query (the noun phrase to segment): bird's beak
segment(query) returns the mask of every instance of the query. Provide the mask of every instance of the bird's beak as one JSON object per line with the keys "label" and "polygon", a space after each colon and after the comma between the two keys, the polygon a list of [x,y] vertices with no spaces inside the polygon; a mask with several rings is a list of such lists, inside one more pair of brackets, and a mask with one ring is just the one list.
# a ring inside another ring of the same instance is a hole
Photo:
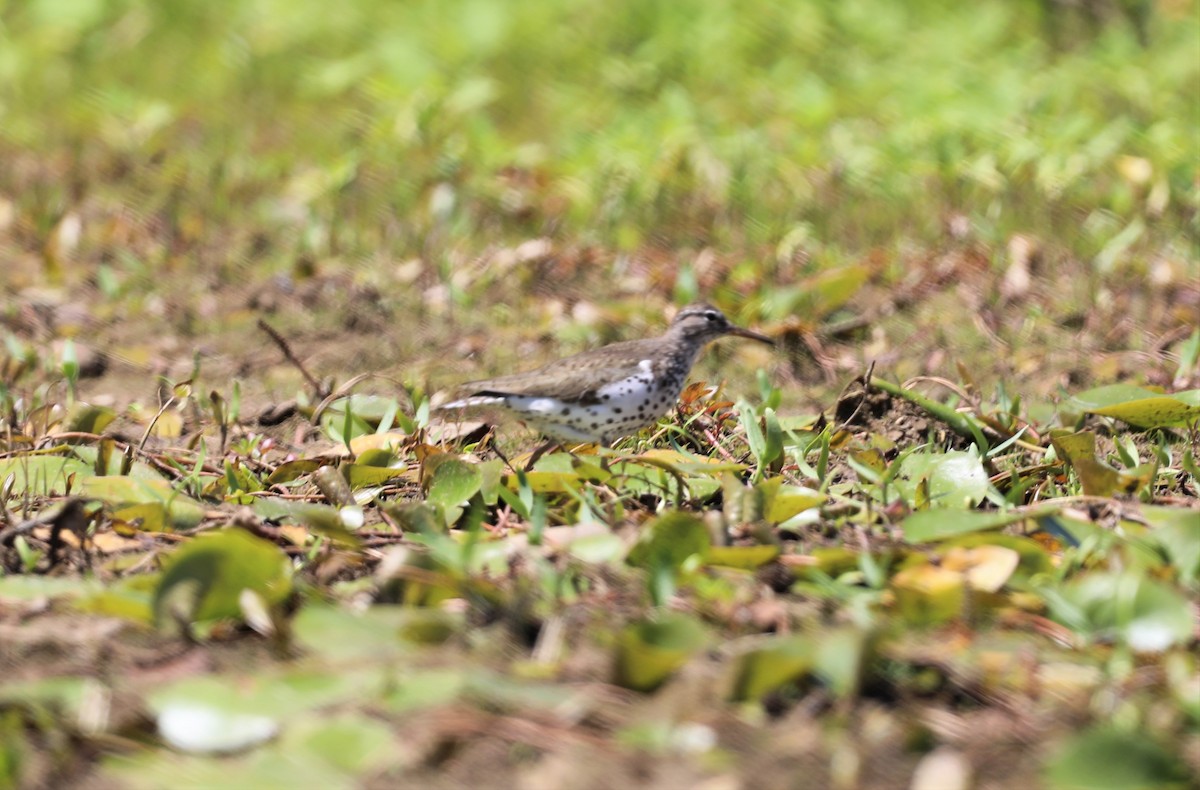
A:
{"label": "bird's beak", "polygon": [[751,330],[739,327],[732,327],[728,334],[753,340],[772,346],[775,346],[775,341],[771,338],[765,335],[755,332]]}

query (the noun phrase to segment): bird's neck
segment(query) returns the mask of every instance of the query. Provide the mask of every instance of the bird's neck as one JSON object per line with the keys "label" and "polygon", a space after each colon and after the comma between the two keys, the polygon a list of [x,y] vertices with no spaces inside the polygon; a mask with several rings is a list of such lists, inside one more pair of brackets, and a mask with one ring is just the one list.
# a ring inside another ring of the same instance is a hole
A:
{"label": "bird's neck", "polygon": [[699,344],[691,340],[669,332],[664,339],[665,345],[669,350],[666,356],[666,362],[669,367],[682,369],[685,376],[695,362],[704,344]]}

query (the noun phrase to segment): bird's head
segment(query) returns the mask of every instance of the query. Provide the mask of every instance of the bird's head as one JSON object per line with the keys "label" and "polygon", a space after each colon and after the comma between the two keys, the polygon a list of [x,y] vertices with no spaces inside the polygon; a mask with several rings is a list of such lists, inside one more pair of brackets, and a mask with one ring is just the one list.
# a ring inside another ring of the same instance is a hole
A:
{"label": "bird's head", "polygon": [[730,335],[747,338],[774,346],[774,341],[769,337],[735,325],[718,309],[706,303],[699,303],[682,308],[673,319],[669,331],[702,345],[723,336]]}

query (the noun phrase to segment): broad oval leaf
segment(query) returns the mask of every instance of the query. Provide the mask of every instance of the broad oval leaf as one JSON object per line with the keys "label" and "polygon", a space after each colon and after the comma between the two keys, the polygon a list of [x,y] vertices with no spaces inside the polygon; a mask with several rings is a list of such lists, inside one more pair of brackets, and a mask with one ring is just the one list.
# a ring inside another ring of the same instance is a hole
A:
{"label": "broad oval leaf", "polygon": [[353,506],[338,508],[316,503],[296,501],[273,497],[256,498],[253,507],[254,513],[263,519],[284,524],[291,522],[299,523],[313,531],[344,545],[357,546],[360,541],[352,532],[362,524],[362,510]]}
{"label": "broad oval leaf", "polygon": [[340,470],[352,489],[356,491],[366,487],[380,485],[394,479],[404,476],[408,468],[403,464],[397,467],[380,466],[368,464],[354,463],[343,465]]}
{"label": "broad oval leaf", "polygon": [[961,572],[969,586],[976,590],[991,593],[998,592],[1013,574],[1020,562],[1020,556],[1015,550],[995,545],[983,545],[972,548],[960,547],[951,547],[942,559],[942,567],[949,570]]}
{"label": "broad oval leaf", "polygon": [[1184,424],[1200,418],[1200,389],[1171,394],[1164,394],[1140,387],[1120,384],[1095,388],[1073,396],[1066,405],[1074,410],[1115,418],[1140,428],[1150,428]]}
{"label": "broad oval leaf", "polygon": [[773,545],[754,545],[752,546],[714,546],[708,549],[705,559],[707,564],[711,565],[735,568],[745,570],[754,570],[777,558],[780,553],[780,547]]}
{"label": "broad oval leaf", "polygon": [[755,700],[794,682],[811,671],[813,664],[813,643],[810,638],[802,636],[773,637],[763,644],[740,655],[735,663],[732,699],[740,701]]}
{"label": "broad oval leaf", "polygon": [[383,396],[366,394],[353,394],[348,397],[339,399],[330,404],[326,410],[325,415],[331,416],[340,421],[344,418],[347,408],[353,416],[375,426],[389,413],[394,413],[400,406],[396,399]]}
{"label": "broad oval leaf", "polygon": [[119,476],[85,477],[79,485],[79,493],[105,502],[117,510],[139,505],[153,506],[161,509],[163,520],[176,529],[189,529],[199,524],[204,517],[205,509],[200,503],[176,491],[165,479],[137,479]]}
{"label": "broad oval leaf", "polygon": [[317,757],[339,770],[349,775],[357,775],[370,770],[384,767],[396,751],[395,736],[387,725],[363,713],[346,712],[329,717],[321,717],[318,721],[312,722],[303,734],[302,748],[307,756]]}
{"label": "broad oval leaf", "polygon": [[116,419],[117,415],[112,408],[79,403],[68,418],[66,426],[67,431],[99,434]]}
{"label": "broad oval leaf", "polygon": [[1048,602],[1052,616],[1061,623],[1090,638],[1119,638],[1137,652],[1157,653],[1179,644],[1186,644],[1192,639],[1194,627],[1190,602],[1172,587],[1134,571],[1122,573],[1093,572],[1080,577],[1061,587],[1044,587],[1037,592]]}
{"label": "broad oval leaf", "polygon": [[965,588],[963,576],[955,571],[930,564],[923,564],[901,570],[893,577],[891,585],[899,611],[908,622],[917,625],[935,625],[957,617],[962,612],[965,599]]}
{"label": "broad oval leaf", "polygon": [[1048,762],[1045,776],[1050,787],[1059,790],[1079,788],[1105,788],[1109,790],[1139,790],[1143,788],[1182,788],[1189,785],[1189,772],[1184,762],[1143,731],[1122,731],[1107,725],[1084,732],[1057,748],[1057,752]]}
{"label": "broad oval leaf", "polygon": [[74,476],[77,483],[80,479],[94,475],[93,466],[77,459],[55,455],[23,455],[12,458],[0,460],[0,486],[11,476],[15,477],[10,496],[16,498],[26,496],[48,496],[66,493],[68,481]]}
{"label": "broad oval leaf", "polygon": [[427,500],[430,504],[448,509],[458,506],[464,503],[480,490],[482,483],[482,477],[475,465],[458,459],[451,458],[440,463],[434,471],[428,489]]}
{"label": "broad oval leaf", "polygon": [[803,512],[824,504],[829,499],[826,495],[812,489],[801,486],[782,484],[782,478],[775,477],[758,484],[765,494],[764,516],[767,520],[777,524],[784,522]]}
{"label": "broad oval leaf", "polygon": [[677,614],[667,614],[653,620],[649,620],[627,626],[618,636],[614,666],[614,679],[617,684],[630,689],[646,692],[653,691],[703,647],[706,641],[706,631],[696,620]]}
{"label": "broad oval leaf", "polygon": [[258,594],[267,605],[274,605],[283,601],[291,591],[291,565],[286,555],[276,546],[236,527],[199,536],[173,553],[169,558],[154,596],[155,617],[160,621],[168,604],[174,601],[177,594],[190,593],[190,600],[183,601],[184,610],[175,612],[191,621],[202,621],[226,618],[240,618],[242,613],[240,598],[243,589],[249,589]]}
{"label": "broad oval leaf", "polygon": [[314,472],[322,466],[322,461],[315,459],[295,459],[281,464],[274,469],[266,481],[267,485],[281,484],[290,482],[304,475]]}
{"label": "broad oval leaf", "polygon": [[952,451],[944,453],[916,453],[908,455],[901,461],[899,475],[895,483],[911,502],[915,497],[917,485],[923,480],[928,480],[930,504],[936,506],[960,507],[977,505],[986,496],[989,486],[989,477],[978,454],[970,451]]}
{"label": "broad oval leaf", "polygon": [[628,562],[636,567],[651,568],[666,567],[677,569],[692,555],[706,555],[711,545],[711,537],[703,521],[695,514],[679,511],[672,511],[654,519],[643,527],[639,541],[629,553]]}
{"label": "broad oval leaf", "polygon": [[1200,578],[1200,513],[1189,509],[1143,506],[1142,515],[1154,528],[1151,538],[1160,545],[1176,569],[1184,582],[1194,582]]}
{"label": "broad oval leaf", "polygon": [[945,539],[971,533],[1000,528],[1026,519],[1045,515],[1045,512],[984,511],[944,508],[917,512],[909,515],[901,524],[905,540],[910,543],[918,543]]}

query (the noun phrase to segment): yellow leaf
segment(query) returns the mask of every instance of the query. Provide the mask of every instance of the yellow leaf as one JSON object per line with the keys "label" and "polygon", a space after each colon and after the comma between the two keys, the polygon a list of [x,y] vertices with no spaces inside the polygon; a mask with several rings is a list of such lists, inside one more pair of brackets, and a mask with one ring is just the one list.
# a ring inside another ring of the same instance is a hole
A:
{"label": "yellow leaf", "polygon": [[983,545],[972,548],[954,547],[948,550],[941,564],[945,569],[962,573],[968,585],[975,590],[994,593],[1000,590],[1016,570],[1020,560],[1020,555],[1012,549],[993,545]]}

